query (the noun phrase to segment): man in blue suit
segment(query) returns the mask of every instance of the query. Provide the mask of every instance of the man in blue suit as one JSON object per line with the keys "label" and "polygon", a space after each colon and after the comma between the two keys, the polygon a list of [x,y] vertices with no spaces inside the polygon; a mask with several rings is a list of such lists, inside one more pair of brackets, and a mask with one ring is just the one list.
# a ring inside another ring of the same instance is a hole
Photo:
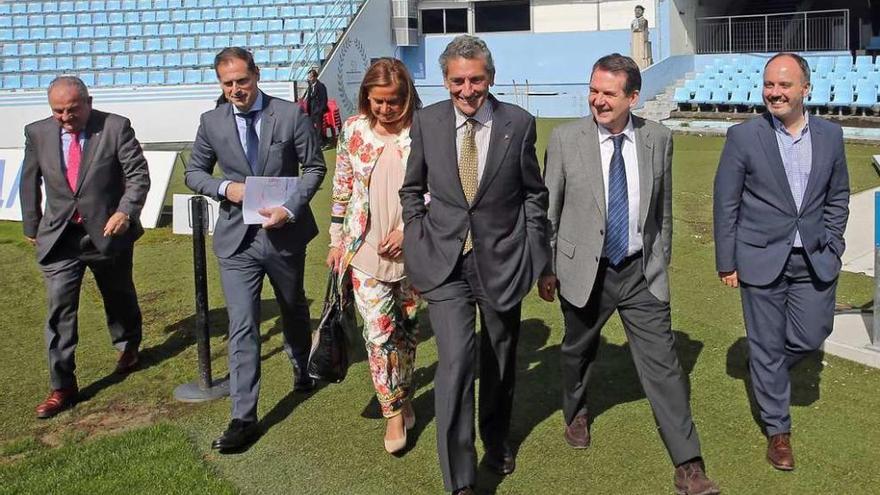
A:
{"label": "man in blue suit", "polygon": [[808,354],[818,349],[832,330],[836,288],[844,245],[843,236],[848,218],[849,182],[841,126],[807,114],[803,102],[810,89],[810,70],[806,61],[798,55],[780,52],[765,65],[763,97],[768,113],[729,129],[714,183],[714,228],[717,270],[724,285],[740,288],[749,348],[749,362],[752,385],[768,439],[767,459],[774,468],[786,471],[794,470],[794,458],[790,441],[790,368]]}
{"label": "man in blue suit", "polygon": [[[263,280],[268,275],[280,309],[285,350],[297,372],[294,389],[302,391],[313,388],[312,380],[305,375],[310,342],[309,311],[303,288],[306,245],[318,234],[317,226],[308,204],[320,185],[326,170],[318,139],[307,116],[293,103],[261,93],[258,87],[259,72],[250,53],[242,48],[230,47],[221,51],[215,58],[215,71],[227,102],[202,115],[185,174],[186,185],[192,190],[220,201],[220,210],[213,237],[213,244],[220,268],[220,276],[229,315],[228,341],[232,419],[226,431],[211,446],[222,451],[234,451],[246,446],[257,436],[257,404],[260,381],[260,305]],[[262,225],[248,225],[243,222],[242,204],[247,176],[300,177],[296,191],[283,205],[259,210],[264,219]],[[223,176],[213,175],[214,165],[219,165]]]}

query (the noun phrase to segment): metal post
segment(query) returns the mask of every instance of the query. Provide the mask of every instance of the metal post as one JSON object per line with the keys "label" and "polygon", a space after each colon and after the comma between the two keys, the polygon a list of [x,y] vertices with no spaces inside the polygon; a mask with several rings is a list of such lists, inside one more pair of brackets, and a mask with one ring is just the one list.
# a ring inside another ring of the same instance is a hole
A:
{"label": "metal post", "polygon": [[803,51],[808,51],[808,39],[807,18],[807,14],[805,11],[803,15],[804,23],[803,27],[804,37],[804,46]]}
{"label": "metal post", "polygon": [[764,51],[769,53],[769,16],[765,15],[764,18],[764,37],[765,41],[764,45],[765,45]]}
{"label": "metal post", "polygon": [[208,204],[204,196],[194,196],[190,200],[191,223],[193,234],[193,259],[195,290],[195,332],[197,344],[198,366],[198,380],[178,386],[174,392],[175,399],[185,402],[200,402],[217,399],[229,395],[229,386],[226,378],[216,382],[212,380],[210,348],[210,332],[208,322],[207,271],[205,240],[208,228]]}
{"label": "metal post", "polygon": [[728,53],[732,53],[733,48],[732,43],[732,17],[728,19]]}

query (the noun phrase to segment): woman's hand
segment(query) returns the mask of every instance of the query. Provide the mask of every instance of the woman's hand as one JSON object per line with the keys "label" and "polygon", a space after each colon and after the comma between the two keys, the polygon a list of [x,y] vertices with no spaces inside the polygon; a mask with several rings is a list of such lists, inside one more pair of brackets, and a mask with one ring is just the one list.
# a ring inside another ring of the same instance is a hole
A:
{"label": "woman's hand", "polygon": [[338,273],[339,269],[344,253],[342,248],[335,247],[331,247],[328,253],[326,261],[327,266],[331,268],[334,272]]}
{"label": "woman's hand", "polygon": [[379,244],[378,254],[383,257],[389,259],[395,259],[401,256],[402,252],[403,232],[399,230],[394,230]]}

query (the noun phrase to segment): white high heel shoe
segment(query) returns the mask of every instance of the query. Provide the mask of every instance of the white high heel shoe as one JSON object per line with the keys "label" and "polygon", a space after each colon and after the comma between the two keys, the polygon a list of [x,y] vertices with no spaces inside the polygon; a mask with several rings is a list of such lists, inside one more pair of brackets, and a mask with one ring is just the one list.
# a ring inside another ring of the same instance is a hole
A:
{"label": "white high heel shoe", "polygon": [[384,440],[384,446],[386,451],[390,454],[395,454],[405,449],[407,442],[407,432],[409,428],[405,427],[407,426],[406,416],[404,416],[404,424],[403,435],[401,438],[395,439],[390,440],[386,438]]}

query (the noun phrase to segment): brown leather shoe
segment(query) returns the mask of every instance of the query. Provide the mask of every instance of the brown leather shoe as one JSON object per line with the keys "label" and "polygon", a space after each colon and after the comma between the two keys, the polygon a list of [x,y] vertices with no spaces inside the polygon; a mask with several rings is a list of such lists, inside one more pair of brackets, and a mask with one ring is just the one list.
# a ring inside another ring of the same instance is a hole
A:
{"label": "brown leather shoe", "polygon": [[793,470],[795,466],[793,452],[790,441],[790,433],[783,433],[770,436],[768,440],[767,459],[772,466],[778,470],[787,471]]}
{"label": "brown leather shoe", "polygon": [[135,370],[139,362],[139,354],[137,349],[122,351],[118,356],[115,373],[120,374],[126,374]]}
{"label": "brown leather shoe", "polygon": [[43,402],[37,406],[36,411],[37,418],[42,419],[51,418],[74,404],[79,391],[76,387],[53,390]]}
{"label": "brown leather shoe", "polygon": [[572,447],[578,449],[584,449],[589,447],[591,440],[588,425],[588,416],[585,414],[580,414],[575,417],[571,423],[565,427],[564,436],[567,443]]}
{"label": "brown leather shoe", "polygon": [[704,469],[704,465],[702,459],[698,459],[684,463],[675,468],[674,479],[674,484],[676,495],[715,495],[720,494],[720,490],[717,484],[706,476]]}
{"label": "brown leather shoe", "polygon": [[515,453],[505,441],[500,446],[487,449],[484,459],[485,464],[488,469],[498,475],[505,476],[513,473],[516,467]]}

